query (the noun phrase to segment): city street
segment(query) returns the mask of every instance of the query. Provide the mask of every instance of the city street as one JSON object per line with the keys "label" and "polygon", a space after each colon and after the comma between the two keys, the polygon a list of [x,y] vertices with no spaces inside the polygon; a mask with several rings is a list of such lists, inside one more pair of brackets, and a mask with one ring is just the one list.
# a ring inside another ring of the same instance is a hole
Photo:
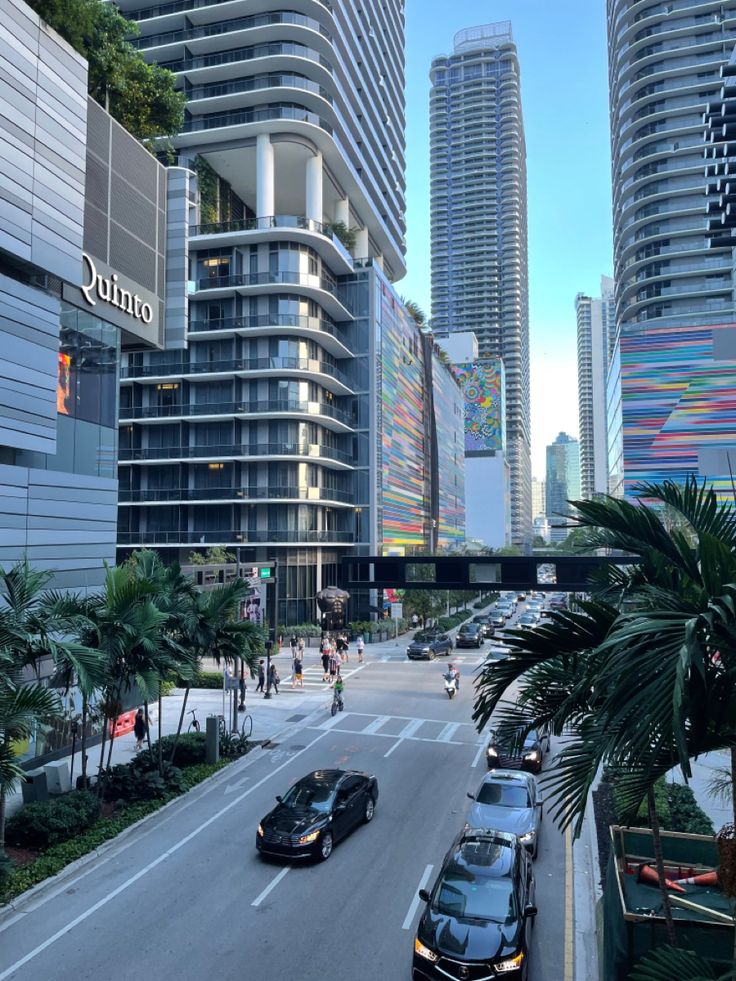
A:
{"label": "city street", "polygon": [[[457,698],[450,702],[441,691],[444,659],[427,663],[374,659],[346,680],[345,712],[330,718],[328,689],[313,693],[277,744],[258,750],[182,800],[178,800],[56,887],[50,887],[0,921],[0,980],[52,977],[59,981],[98,978],[101,964],[115,964],[119,976],[209,977],[266,979],[407,979],[410,975],[412,945],[420,908],[416,890],[433,882],[452,837],[461,827],[470,803],[465,792],[476,789],[485,771],[483,744],[471,723],[473,665],[481,661],[474,651],[462,655],[463,685]],[[381,792],[374,820],[338,845],[326,864],[293,865],[260,859],[254,847],[257,823],[291,782],[315,768],[355,768],[376,774]],[[565,839],[546,817],[536,867],[538,909],[529,975],[533,981],[567,981],[571,976],[572,893]]]}

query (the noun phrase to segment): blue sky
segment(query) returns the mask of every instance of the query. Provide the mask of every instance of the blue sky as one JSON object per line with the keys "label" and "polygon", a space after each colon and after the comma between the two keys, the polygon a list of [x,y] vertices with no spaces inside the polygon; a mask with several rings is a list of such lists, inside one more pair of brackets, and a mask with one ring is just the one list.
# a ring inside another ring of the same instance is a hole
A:
{"label": "blue sky", "polygon": [[605,0],[423,0],[407,0],[407,215],[408,275],[396,286],[401,294],[414,299],[430,313],[428,99],[430,62],[435,55],[451,52],[454,33],[464,27],[510,19],[520,59],[523,110],[527,147],[533,474],[543,478],[545,446],[562,430],[578,436],[575,311],[574,298],[577,291],[599,296],[600,274],[612,275],[610,176]]}

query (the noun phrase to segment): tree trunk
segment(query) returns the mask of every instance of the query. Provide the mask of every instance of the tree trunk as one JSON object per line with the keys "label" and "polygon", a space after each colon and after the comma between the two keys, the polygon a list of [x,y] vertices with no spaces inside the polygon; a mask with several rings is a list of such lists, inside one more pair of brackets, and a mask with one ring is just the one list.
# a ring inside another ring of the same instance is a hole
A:
{"label": "tree trunk", "polygon": [[[4,852],[5,844],[6,805],[6,793],[4,790],[0,790],[0,856]],[[7,747],[9,741],[7,737],[3,737],[3,744]]]}
{"label": "tree trunk", "polygon": [[652,830],[653,843],[655,855],[655,863],[657,872],[668,941],[671,946],[677,946],[677,941],[669,894],[665,882],[664,862],[661,843],[660,827],[656,807],[653,787],[650,787],[647,793],[647,799],[650,825]]}
{"label": "tree trunk", "polygon": [[159,679],[158,710],[158,760],[159,774],[163,777],[163,758],[162,735],[162,703],[161,682]]}
{"label": "tree trunk", "polygon": [[88,700],[86,695],[83,695],[82,712],[81,752],[82,757],[81,764],[82,787],[87,790],[87,782],[86,778],[87,774],[86,739],[86,731],[88,712]]}
{"label": "tree trunk", "polygon": [[736,829],[736,747],[732,746],[730,750],[731,765],[732,793],[732,805],[734,829]]}
{"label": "tree trunk", "polygon": [[190,690],[190,684],[188,683],[185,690],[185,694],[181,710],[177,729],[170,757],[169,762],[173,763],[178,742],[182,729],[186,707]]}
{"label": "tree trunk", "polygon": [[103,713],[103,726],[101,742],[100,760],[98,770],[97,787],[98,797],[101,793],[102,783],[102,775],[104,767],[104,757],[107,733],[109,722],[106,710]]}

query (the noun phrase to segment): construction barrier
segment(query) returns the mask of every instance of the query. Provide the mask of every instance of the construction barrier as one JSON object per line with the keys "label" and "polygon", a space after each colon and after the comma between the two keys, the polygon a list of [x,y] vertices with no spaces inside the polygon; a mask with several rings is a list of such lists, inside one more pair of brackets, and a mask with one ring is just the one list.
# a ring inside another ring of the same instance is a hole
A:
{"label": "construction barrier", "polygon": [[114,720],[110,720],[109,727],[109,731],[110,737],[116,738],[128,734],[134,730],[134,724],[137,711],[135,709],[121,714]]}

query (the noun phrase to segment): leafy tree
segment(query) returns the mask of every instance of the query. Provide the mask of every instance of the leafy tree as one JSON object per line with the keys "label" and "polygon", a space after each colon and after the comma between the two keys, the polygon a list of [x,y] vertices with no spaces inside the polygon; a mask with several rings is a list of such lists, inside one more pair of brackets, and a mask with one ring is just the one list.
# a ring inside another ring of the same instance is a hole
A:
{"label": "leafy tree", "polygon": [[184,94],[175,90],[176,79],[173,73],[155,64],[149,65],[128,39],[138,33],[137,25],[126,20],[114,5],[97,0],[28,0],[35,12],[73,46],[88,62],[88,89],[91,96],[108,110],[133,135],[141,141],[148,141],[161,136],[173,135],[182,129],[186,99]]}
{"label": "leafy tree", "polygon": [[401,299],[407,311],[415,322],[417,326],[421,328],[427,326],[427,319],[426,314],[419,304],[415,301],[401,297]]}

